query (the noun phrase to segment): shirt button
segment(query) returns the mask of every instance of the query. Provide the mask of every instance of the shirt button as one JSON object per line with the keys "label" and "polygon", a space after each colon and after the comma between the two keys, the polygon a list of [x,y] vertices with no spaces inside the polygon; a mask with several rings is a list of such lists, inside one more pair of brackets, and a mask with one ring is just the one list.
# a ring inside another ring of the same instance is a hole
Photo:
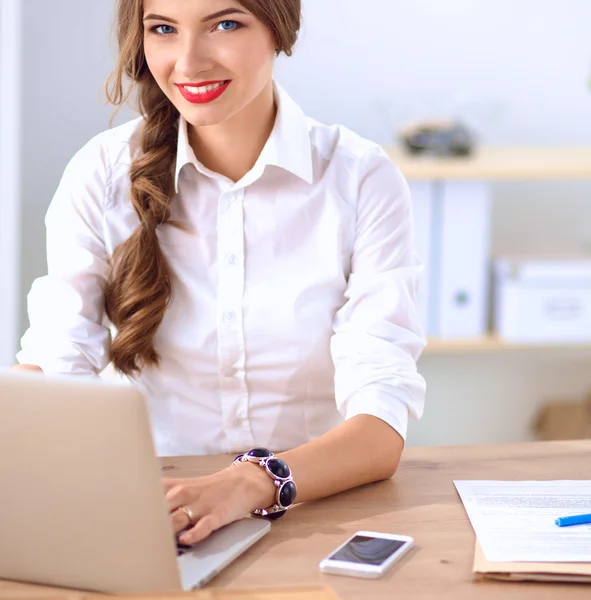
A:
{"label": "shirt button", "polygon": [[230,311],[225,313],[224,318],[227,323],[233,323],[236,319],[236,315],[234,311]]}
{"label": "shirt button", "polygon": [[228,368],[224,373],[225,377],[230,378],[232,378],[236,375],[237,371],[235,368]]}
{"label": "shirt button", "polygon": [[230,266],[236,266],[238,263],[238,259],[236,255],[232,254],[230,256],[229,254],[227,261]]}

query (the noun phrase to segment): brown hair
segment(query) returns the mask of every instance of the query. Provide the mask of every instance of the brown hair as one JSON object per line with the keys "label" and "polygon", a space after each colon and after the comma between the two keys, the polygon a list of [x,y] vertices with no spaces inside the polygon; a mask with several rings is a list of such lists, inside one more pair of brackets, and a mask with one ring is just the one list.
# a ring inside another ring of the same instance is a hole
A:
{"label": "brown hair", "polygon": [[[141,141],[141,155],[133,161],[130,171],[132,203],[141,224],[125,242],[115,250],[112,261],[113,267],[105,292],[106,313],[118,332],[110,347],[110,359],[117,371],[129,375],[137,375],[145,366],[158,366],[160,358],[154,346],[154,338],[172,297],[172,281],[171,272],[158,242],[157,227],[166,225],[179,226],[170,221],[170,203],[174,196],[174,167],[176,159],[179,113],[158,86],[147,66],[143,45],[143,0],[119,0],[116,14],[119,55],[118,64],[107,85],[107,97],[112,104],[119,107],[125,103],[135,89],[140,112],[145,117]],[[239,0],[240,4],[267,26],[276,40],[278,51],[290,56],[300,28],[301,0]],[[130,79],[131,85],[125,91],[124,78]]]}

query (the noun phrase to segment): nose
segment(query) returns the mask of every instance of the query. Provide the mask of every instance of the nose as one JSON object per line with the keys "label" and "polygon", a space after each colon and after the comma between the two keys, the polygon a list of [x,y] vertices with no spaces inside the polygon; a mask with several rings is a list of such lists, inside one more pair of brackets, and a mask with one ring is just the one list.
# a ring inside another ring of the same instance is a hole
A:
{"label": "nose", "polygon": [[193,82],[199,79],[201,74],[212,71],[216,63],[213,54],[211,46],[202,37],[196,36],[185,39],[186,40],[182,47],[181,52],[176,65],[176,69],[180,77],[189,82]]}

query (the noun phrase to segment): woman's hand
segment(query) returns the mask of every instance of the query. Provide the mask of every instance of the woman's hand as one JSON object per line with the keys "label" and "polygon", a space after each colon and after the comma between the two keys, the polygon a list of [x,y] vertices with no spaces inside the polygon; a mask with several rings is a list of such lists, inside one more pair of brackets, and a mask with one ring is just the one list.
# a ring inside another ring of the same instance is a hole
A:
{"label": "woman's hand", "polygon": [[[275,500],[275,487],[271,478],[259,466],[249,463],[241,463],[212,475],[188,479],[164,479],[167,500],[171,514],[174,530],[177,534],[187,529],[179,538],[180,543],[191,545],[207,537],[214,531],[228,524],[246,517],[254,509],[271,507]],[[182,509],[187,507],[194,516],[194,522],[190,521],[189,517]]]}
{"label": "woman's hand", "polygon": [[11,368],[12,371],[28,372],[43,373],[43,371],[40,367],[35,365],[20,364],[12,367]]}

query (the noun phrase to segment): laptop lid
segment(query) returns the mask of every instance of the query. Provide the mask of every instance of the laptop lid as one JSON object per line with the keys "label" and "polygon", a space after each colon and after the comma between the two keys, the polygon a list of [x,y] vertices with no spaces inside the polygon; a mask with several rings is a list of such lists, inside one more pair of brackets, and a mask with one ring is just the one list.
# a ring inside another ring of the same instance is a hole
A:
{"label": "laptop lid", "polygon": [[149,423],[142,396],[133,386],[75,377],[58,377],[8,372],[0,374],[0,499],[0,578],[112,593],[155,593],[182,589],[176,557],[176,546],[164,497],[159,463],[155,456]]}

